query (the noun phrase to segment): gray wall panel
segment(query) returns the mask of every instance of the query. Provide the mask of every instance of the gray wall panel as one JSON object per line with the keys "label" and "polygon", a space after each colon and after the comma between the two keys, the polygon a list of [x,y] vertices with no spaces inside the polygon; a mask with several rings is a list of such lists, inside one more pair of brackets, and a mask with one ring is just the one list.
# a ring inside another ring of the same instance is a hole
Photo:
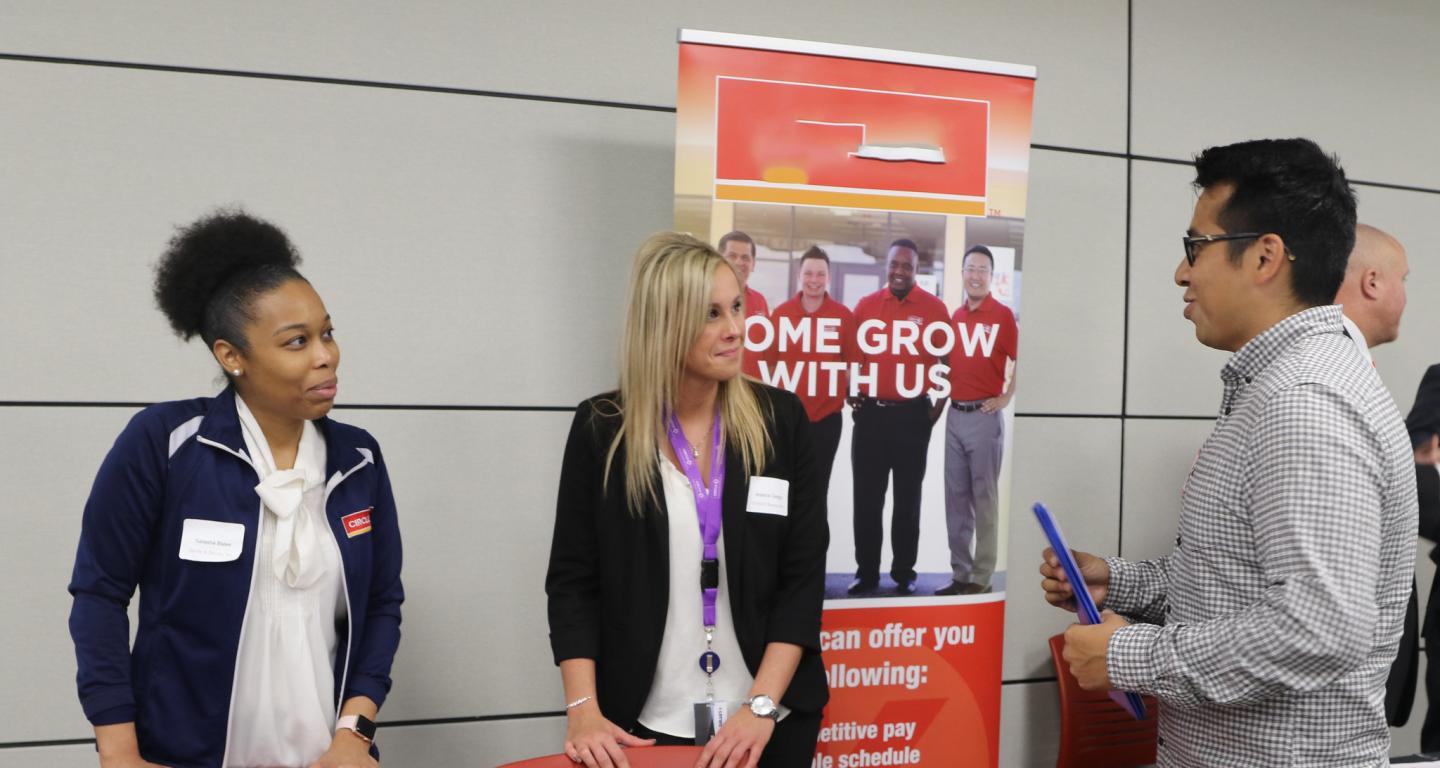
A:
{"label": "gray wall panel", "polygon": [[1054,768],[1057,759],[1060,720],[1058,690],[1054,681],[1005,685],[1002,692],[1000,765],[1004,768]]}
{"label": "gray wall panel", "polygon": [[1011,680],[1053,675],[1046,641],[1076,621],[1074,614],[1052,607],[1043,599],[1038,572],[1041,553],[1048,543],[1033,517],[1031,506],[1035,501],[1043,501],[1060,522],[1073,548],[1107,554],[1116,548],[1119,512],[1120,464],[1120,421],[1116,419],[1065,419],[1024,417],[1016,419],[1016,462],[1009,544],[1010,580],[1007,585],[1003,679]]}
{"label": "gray wall panel", "polygon": [[459,715],[480,716],[556,711],[564,705],[559,676],[550,655],[544,586],[560,466],[571,413],[338,411],[336,418],[368,428],[380,442],[391,473],[405,547],[403,637],[393,673],[394,691],[383,712],[388,720],[427,719]]}
{"label": "gray wall panel", "polygon": [[1123,351],[1125,240],[1125,160],[1046,151],[1033,151],[1027,214],[1020,319],[1021,325],[1016,402],[1017,410],[1028,413],[1119,413]]}
{"label": "gray wall panel", "polygon": [[[6,531],[0,538],[0,590],[0,615],[7,617],[0,640],[0,691],[24,692],[23,696],[9,696],[0,721],[0,743],[86,738],[93,735],[78,702],[75,681],[76,663],[67,625],[71,602],[66,590],[72,571],[84,505],[100,462],[134,411],[115,408],[0,408],[0,488],[4,488],[8,507]],[[0,750],[0,765],[10,755]]]}
{"label": "gray wall panel", "polygon": [[95,768],[98,762],[94,745],[79,745],[40,747],[8,748],[0,749],[0,768]]}
{"label": "gray wall panel", "polygon": [[675,104],[676,31],[682,27],[898,49],[1036,65],[1042,79],[1036,109],[1035,142],[1120,151],[1125,141],[1126,3],[1107,0],[1072,6],[1039,0],[1003,3],[920,0],[888,11],[858,0],[816,5],[741,0],[724,4],[638,0],[623,7],[549,0],[520,7],[500,3],[434,2],[401,6],[326,2],[295,4],[270,1],[240,6],[155,0],[120,7],[93,1],[58,9],[42,0],[23,0],[0,10],[0,51],[374,80],[660,105]]}
{"label": "gray wall panel", "polygon": [[[1432,128],[1440,119],[1440,100],[1433,99],[1434,83],[1440,79],[1440,60],[1433,53],[1433,36],[1440,19],[1436,6],[1423,0],[1395,0],[1380,4],[1358,5],[1341,1],[1258,3],[1230,0],[1198,4],[1175,0],[1134,3],[1133,66],[1133,148],[1136,153],[1184,159],[1207,146],[1248,139],[1306,136],[1339,155],[1353,177],[1367,180],[1437,187],[1440,165]],[[1224,50],[1207,48],[1205,31],[1223,29]]]}
{"label": "gray wall panel", "polygon": [[1193,324],[1182,316],[1184,289],[1174,283],[1174,273],[1183,256],[1181,237],[1189,226],[1196,196],[1190,184],[1195,174],[1190,167],[1148,162],[1134,162],[1132,182],[1128,373],[1126,414],[1131,415],[1186,415],[1213,416],[1217,410],[1221,391],[1219,372],[1229,354],[1205,347],[1196,340]]}
{"label": "gray wall panel", "polygon": [[[214,205],[239,202],[285,226],[307,259],[304,269],[328,302],[343,348],[341,402],[568,404],[611,384],[629,256],[646,234],[670,226],[673,116],[659,113],[252,80],[0,62],[0,102],[25,105],[0,134],[9,183],[0,188],[0,273],[0,305],[26,307],[43,295],[44,305],[15,315],[0,347],[0,399],[85,400],[155,400],[208,391],[214,376],[205,351],[185,347],[170,336],[149,295],[150,269],[172,230]],[[103,115],[106,131],[91,129]]]}

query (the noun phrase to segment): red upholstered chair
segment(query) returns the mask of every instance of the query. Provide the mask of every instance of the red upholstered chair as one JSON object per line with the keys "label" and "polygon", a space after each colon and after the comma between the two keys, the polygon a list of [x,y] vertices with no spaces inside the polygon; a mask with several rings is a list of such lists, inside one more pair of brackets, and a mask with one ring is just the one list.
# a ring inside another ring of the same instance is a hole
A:
{"label": "red upholstered chair", "polygon": [[1156,761],[1157,727],[1157,704],[1153,697],[1143,697],[1147,715],[1144,720],[1136,721],[1104,692],[1091,692],[1082,690],[1063,658],[1064,634],[1050,637],[1049,643],[1057,676],[1061,713],[1060,745],[1056,768],[1088,768],[1150,765]]}
{"label": "red upholstered chair", "polygon": [[[692,768],[703,749],[696,746],[656,747],[627,748],[624,753],[632,768]],[[563,753],[513,762],[497,768],[575,768],[576,764]]]}

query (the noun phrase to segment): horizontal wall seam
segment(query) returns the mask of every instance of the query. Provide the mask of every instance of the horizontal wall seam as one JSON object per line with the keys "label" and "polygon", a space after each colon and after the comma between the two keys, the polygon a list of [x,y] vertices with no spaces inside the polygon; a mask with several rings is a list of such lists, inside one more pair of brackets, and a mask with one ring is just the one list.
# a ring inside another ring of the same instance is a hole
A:
{"label": "horizontal wall seam", "polygon": [[399,90],[455,95],[488,97],[658,112],[675,113],[675,107],[604,100],[529,94],[513,92],[356,79],[198,67],[17,54],[0,53],[0,60],[138,70],[175,73],[248,78],[319,84]]}
{"label": "horizontal wall seam", "polygon": [[431,718],[393,721],[377,723],[377,727],[395,727],[461,724],[517,720],[556,718],[563,718],[567,713],[563,710],[558,711],[489,715],[465,716],[442,718]]}
{"label": "horizontal wall seam", "polygon": [[1002,686],[1013,685],[1018,685],[1038,683],[1049,683],[1058,682],[1055,675],[1041,677],[1004,680],[1002,682]]}
{"label": "horizontal wall seam", "polygon": [[[545,405],[404,404],[363,404],[338,404],[334,406],[336,410],[424,411],[534,412],[560,412],[569,413],[575,411],[575,406]],[[14,401],[0,401],[0,407],[29,408],[101,408],[140,409],[155,404],[151,402],[108,401]]]}
{"label": "horizontal wall seam", "polygon": [[[475,412],[513,412],[568,413],[575,411],[575,406],[563,405],[513,405],[361,403],[335,405],[336,410]],[[1044,412],[1016,412],[1015,418],[1047,418],[1068,419],[1213,421],[1216,417],[1212,415],[1140,414]],[[155,404],[151,402],[131,401],[52,401],[0,400],[0,408],[99,408],[140,409]]]}
{"label": "horizontal wall seam", "polygon": [[94,738],[87,739],[49,740],[0,743],[0,750],[11,749],[57,747],[69,746],[92,745],[96,743]]}
{"label": "horizontal wall seam", "polygon": [[[358,79],[161,64],[0,52],[0,61],[12,61],[189,74],[249,78],[317,84],[362,87],[454,95],[473,96],[668,113],[676,112],[675,106],[637,103],[491,90]],[[1189,166],[1193,160],[1046,144],[1032,144],[1031,149]],[[1440,195],[1440,189],[1395,183],[1350,179],[1356,185]]]}

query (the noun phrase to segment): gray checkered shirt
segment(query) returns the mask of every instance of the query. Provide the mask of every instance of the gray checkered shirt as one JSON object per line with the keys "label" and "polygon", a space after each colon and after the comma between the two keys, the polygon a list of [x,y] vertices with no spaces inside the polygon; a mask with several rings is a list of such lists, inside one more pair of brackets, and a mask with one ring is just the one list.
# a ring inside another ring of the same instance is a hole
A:
{"label": "gray checkered shirt", "polygon": [[1374,766],[1387,764],[1390,741],[1383,704],[1386,676],[1396,653],[1413,572],[1418,517],[1412,450],[1397,407],[1376,374],[1343,333],[1338,305],[1300,311],[1265,331],[1233,355],[1221,372],[1225,392],[1216,426],[1200,451],[1183,490],[1178,536],[1171,555],[1144,562],[1110,558],[1111,584],[1105,606],[1137,622],[1116,632],[1109,643],[1109,677],[1115,687],[1157,696],[1160,701],[1158,765],[1203,767]]}

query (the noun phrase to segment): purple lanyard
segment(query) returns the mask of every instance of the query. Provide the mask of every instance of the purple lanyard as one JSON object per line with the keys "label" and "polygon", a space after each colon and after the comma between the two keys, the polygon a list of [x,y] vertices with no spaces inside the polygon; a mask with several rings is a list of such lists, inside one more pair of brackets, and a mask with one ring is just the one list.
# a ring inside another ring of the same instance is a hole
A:
{"label": "purple lanyard", "polygon": [[677,417],[673,412],[669,414],[668,432],[675,455],[690,482],[695,499],[697,515],[702,537],[703,550],[701,568],[701,584],[703,600],[703,619],[705,627],[712,629],[716,626],[716,607],[718,595],[718,553],[717,542],[721,531],[722,511],[722,496],[725,468],[725,457],[721,449],[720,413],[717,407],[713,429],[711,478],[708,488],[702,479],[694,452],[684,435]]}

